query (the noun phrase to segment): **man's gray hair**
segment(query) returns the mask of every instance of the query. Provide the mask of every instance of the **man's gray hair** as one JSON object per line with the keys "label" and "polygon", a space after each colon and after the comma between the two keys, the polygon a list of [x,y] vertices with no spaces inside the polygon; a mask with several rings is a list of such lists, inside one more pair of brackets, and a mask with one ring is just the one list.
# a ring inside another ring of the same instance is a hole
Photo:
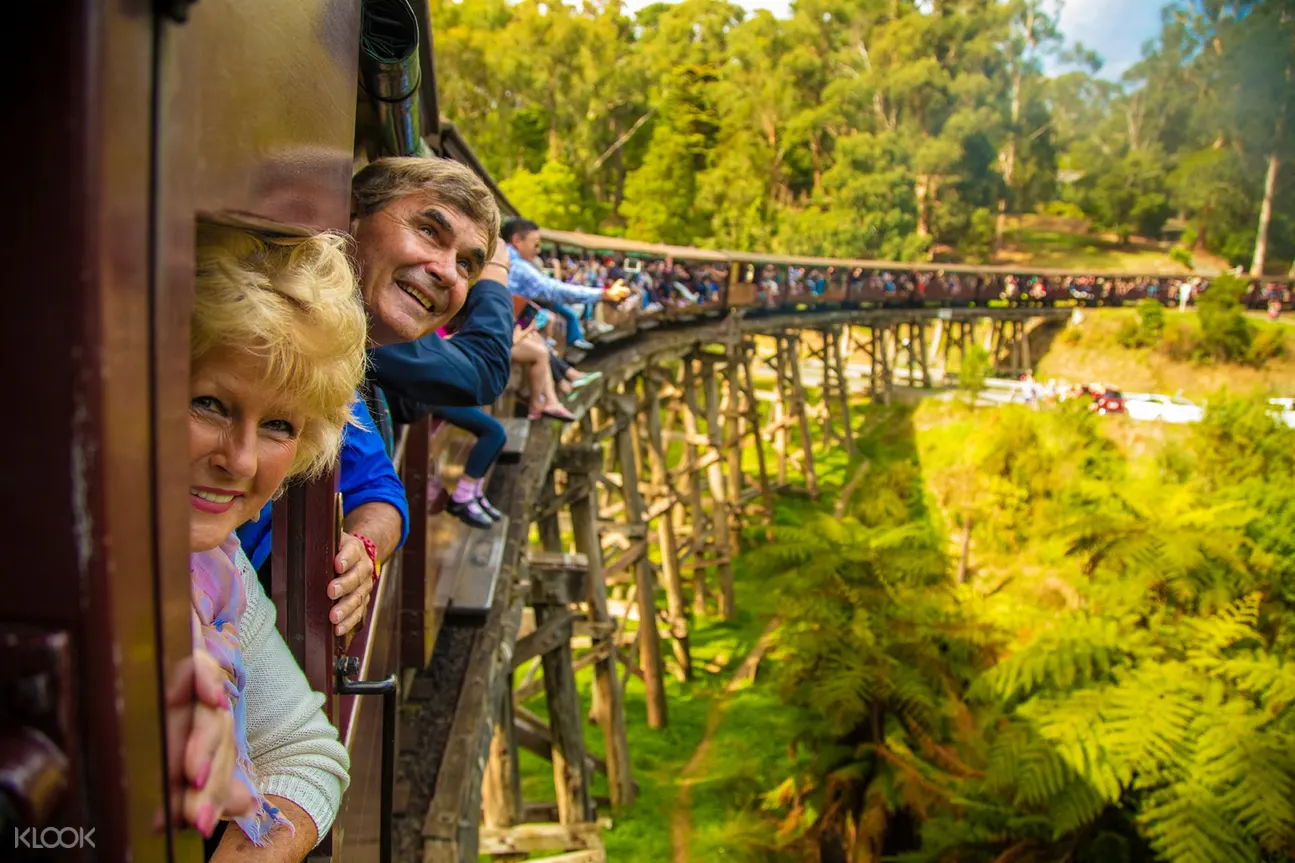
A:
{"label": "man's gray hair", "polygon": [[368,164],[352,180],[352,192],[357,216],[366,217],[378,212],[394,200],[416,192],[427,192],[443,204],[458,210],[485,232],[488,261],[493,255],[500,228],[501,217],[495,199],[486,184],[469,168],[453,160],[436,157],[384,157]]}

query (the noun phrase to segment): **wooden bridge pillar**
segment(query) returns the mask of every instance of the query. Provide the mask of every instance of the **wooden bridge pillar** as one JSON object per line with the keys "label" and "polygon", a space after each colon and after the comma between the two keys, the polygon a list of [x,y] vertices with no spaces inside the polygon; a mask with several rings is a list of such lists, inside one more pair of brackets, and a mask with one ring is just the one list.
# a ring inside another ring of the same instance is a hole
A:
{"label": "wooden bridge pillar", "polygon": [[751,436],[757,459],[758,482],[766,519],[772,519],[774,510],[771,489],[768,475],[762,428],[761,414],[754,386],[751,358],[754,352],[754,342],[744,338],[739,343],[740,358],[741,386],[744,398],[747,424],[747,434]]}
{"label": "wooden bridge pillar", "polygon": [[496,705],[492,738],[482,784],[483,819],[485,826],[500,829],[510,827],[521,821],[522,797],[514,717],[512,673],[510,671],[507,684]]}
{"label": "wooden bridge pillar", "polygon": [[817,415],[823,424],[823,439],[825,446],[833,441],[843,445],[852,457],[855,452],[849,406],[849,386],[840,328],[827,328],[818,331],[821,339],[819,352],[809,351],[822,363],[822,401]]}
{"label": "wooden bridge pillar", "polygon": [[[712,510],[711,520],[717,555],[716,566],[719,582],[719,614],[725,620],[732,620],[736,613],[731,570],[732,540],[730,528],[731,514],[722,464],[724,447],[723,430],[720,419],[719,387],[715,367],[716,356],[704,352],[699,354],[702,385],[705,395],[705,410],[706,436],[714,455],[706,470]],[[690,409],[696,409],[696,393],[689,405]]]}
{"label": "wooden bridge pillar", "polygon": [[[643,553],[634,564],[635,584],[640,624],[636,635],[639,649],[639,658],[646,690],[647,723],[654,729],[664,728],[667,722],[667,706],[662,675],[662,663],[655,602],[655,581],[650,562]],[[639,487],[636,448],[633,426],[636,406],[632,388],[627,387],[627,391],[615,401],[616,425],[615,444],[620,471],[626,519],[629,526],[645,530],[645,507]]]}
{"label": "wooden bridge pillar", "polygon": [[681,415],[685,445],[685,464],[690,530],[690,549],[689,558],[693,576],[693,608],[696,615],[707,615],[707,587],[705,558],[710,540],[703,496],[704,469],[701,465],[703,447],[708,442],[700,437],[697,421],[698,412],[696,396],[696,384],[693,358],[689,355],[682,358],[682,406]]}
{"label": "wooden bridge pillar", "polygon": [[651,494],[656,500],[648,515],[655,518],[660,552],[660,571],[667,598],[667,613],[673,650],[682,681],[692,679],[692,668],[687,623],[680,570],[680,554],[675,531],[673,514],[679,498],[669,478],[667,467],[667,453],[662,426],[663,407],[655,368],[649,367],[642,376],[644,397],[642,416],[646,429],[646,443],[650,468]]}
{"label": "wooden bridge pillar", "polygon": [[542,662],[552,744],[552,759],[559,820],[562,825],[592,821],[594,813],[590,788],[591,777],[586,764],[582,728],[582,713],[572,665],[571,634],[572,614],[558,598],[568,599],[572,597],[558,597],[551,601],[538,602],[534,605],[537,634],[556,629],[560,640],[557,646],[542,655]]}
{"label": "wooden bridge pillar", "polygon": [[588,493],[573,500],[569,508],[576,551],[586,557],[588,578],[586,597],[591,630],[591,656],[597,657],[594,666],[594,719],[603,733],[610,801],[614,808],[632,803],[635,796],[624,715],[623,693],[617,667],[619,649],[616,639],[616,630],[610,614],[598,526],[596,479],[600,450],[592,441],[592,423],[586,418],[581,422],[586,444],[579,452],[584,458],[581,463],[567,468],[572,482],[579,482],[588,489]]}
{"label": "wooden bridge pillar", "polygon": [[889,358],[888,336],[890,330],[885,326],[880,326],[874,323],[868,323],[863,329],[866,334],[862,341],[854,343],[854,347],[862,351],[869,360],[869,381],[870,397],[873,403],[889,404],[891,400],[891,391],[893,380]]}
{"label": "wooden bridge pillar", "polygon": [[919,372],[922,387],[931,387],[931,378],[929,370],[926,345],[926,332],[925,322],[920,319],[909,319],[896,325],[897,354],[902,353],[907,369],[907,386],[912,387],[918,386]]}
{"label": "wooden bridge pillar", "polygon": [[787,429],[790,414],[786,389],[785,363],[783,356],[783,342],[775,336],[775,352],[771,363],[776,375],[775,393],[776,399],[773,405],[773,429],[777,471],[777,481],[780,486],[787,485],[788,451],[789,436]]}
{"label": "wooden bridge pillar", "polygon": [[730,542],[730,554],[735,556],[741,552],[741,537],[744,494],[744,475],[742,467],[742,434],[741,429],[744,413],[741,407],[741,393],[738,381],[738,366],[739,346],[735,343],[725,344],[725,350],[723,367],[721,412],[725,422],[724,443],[727,465],[726,471]]}

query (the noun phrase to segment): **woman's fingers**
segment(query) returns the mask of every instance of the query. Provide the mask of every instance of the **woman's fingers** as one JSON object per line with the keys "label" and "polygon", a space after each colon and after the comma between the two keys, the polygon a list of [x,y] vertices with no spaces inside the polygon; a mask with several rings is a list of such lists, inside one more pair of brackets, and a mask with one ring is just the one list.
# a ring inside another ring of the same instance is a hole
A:
{"label": "woman's fingers", "polygon": [[228,694],[226,688],[228,677],[213,657],[204,650],[196,650],[193,657],[194,681],[194,691],[198,702],[213,708],[229,710]]}
{"label": "woman's fingers", "polygon": [[205,836],[210,837],[215,823],[225,812],[225,798],[235,780],[233,774],[237,754],[232,713],[227,710],[217,710],[200,704],[195,711],[194,723],[185,752],[185,772],[189,782],[184,798],[183,812],[185,821],[195,827]]}

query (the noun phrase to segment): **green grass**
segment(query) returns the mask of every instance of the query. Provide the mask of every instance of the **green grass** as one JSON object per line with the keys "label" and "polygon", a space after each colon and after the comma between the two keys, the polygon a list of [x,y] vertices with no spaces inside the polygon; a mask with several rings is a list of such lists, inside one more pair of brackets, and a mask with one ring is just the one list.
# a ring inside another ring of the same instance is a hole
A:
{"label": "green grass", "polygon": [[1100,237],[1046,229],[1037,225],[1034,217],[1024,216],[1014,221],[1017,226],[1005,232],[1004,249],[998,259],[998,263],[1023,263],[1046,268],[1063,268],[1103,270],[1134,270],[1176,273],[1185,271],[1182,266],[1170,259],[1167,250],[1133,246],[1124,246]]}
{"label": "green grass", "polygon": [[[804,765],[792,744],[804,722],[797,709],[784,703],[772,671],[777,662],[772,650],[761,663],[755,681],[731,693],[724,692],[731,678],[778,610],[778,599],[752,570],[748,552],[734,560],[733,573],[737,612],[734,620],[727,623],[715,617],[692,618],[689,632],[695,679],[685,684],[667,676],[668,725],[659,731],[648,728],[643,683],[630,676],[624,699],[633,776],[640,788],[637,802],[611,814],[614,827],[603,835],[608,860],[620,863],[665,863],[672,859],[672,817],[679,797],[681,775],[701,743],[713,710],[721,714],[692,786],[690,856],[697,863],[720,860],[760,863],[791,860],[778,849],[776,822],[760,808],[763,796]],[[523,796],[526,801],[552,801],[555,797],[551,762],[523,750],[520,754]],[[592,695],[593,669],[584,669],[577,677],[585,722],[584,739],[591,752],[602,758],[605,753],[603,731],[587,721]],[[845,452],[815,453],[819,486],[834,489],[845,482],[848,466]],[[830,503],[830,494],[820,504],[791,496],[777,499],[775,518]],[[748,446],[743,453],[743,468],[749,478],[756,475],[755,451]],[[543,695],[526,702],[528,710],[547,718]],[[592,793],[607,796],[606,776],[595,774]],[[668,640],[662,640],[662,652],[669,669],[674,663]],[[683,457],[680,447],[671,447],[671,462]],[[789,465],[789,479],[799,483],[800,475]],[[817,439],[822,425],[811,422],[812,435]],[[712,597],[716,589],[713,573],[707,576]],[[665,606],[664,594],[658,594],[658,607]],[[691,608],[691,578],[686,597]],[[706,672],[706,666],[718,667],[717,673]],[[770,474],[776,469],[770,452]]]}
{"label": "green grass", "polygon": [[[641,790],[636,803],[612,814],[614,828],[603,835],[609,860],[627,863],[660,863],[671,859],[671,819],[679,792],[679,778],[704,737],[708,718],[718,698],[726,698],[726,711],[713,735],[710,750],[692,790],[692,860],[763,859],[743,856],[745,848],[771,846],[774,826],[758,812],[760,795],[776,786],[795,766],[786,749],[795,732],[795,709],[783,705],[765,659],[755,683],[725,696],[724,691],[733,672],[756,643],[777,606],[776,598],[760,588],[742,557],[733,566],[738,615],[731,623],[712,618],[693,619],[690,638],[695,678],[687,684],[667,678],[668,725],[659,731],[648,728],[643,683],[631,676],[625,692],[625,709],[633,775]],[[524,750],[520,756],[524,800],[554,800],[551,763]],[[586,721],[592,698],[593,670],[585,669],[577,677],[584,714],[586,746],[600,758],[605,754],[603,731]],[[606,776],[595,774],[593,789],[595,795],[607,796]],[[547,717],[542,695],[526,703],[529,710]],[[708,664],[723,666],[718,673],[707,673]],[[663,641],[663,654],[670,657],[669,644]]]}

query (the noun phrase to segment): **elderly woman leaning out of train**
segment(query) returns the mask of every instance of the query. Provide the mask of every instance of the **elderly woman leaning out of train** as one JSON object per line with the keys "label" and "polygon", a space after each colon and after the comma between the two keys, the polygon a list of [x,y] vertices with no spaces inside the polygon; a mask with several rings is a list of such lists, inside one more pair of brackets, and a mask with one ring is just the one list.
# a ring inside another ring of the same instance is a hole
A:
{"label": "elderly woman leaning out of train", "polygon": [[[204,225],[198,231],[196,285],[191,337],[190,468],[190,570],[196,657],[219,664],[229,707],[221,726],[196,721],[188,742],[220,736],[220,748],[188,777],[191,787],[213,783],[229,789],[220,813],[210,805],[189,820],[211,841],[213,859],[301,861],[330,827],[348,782],[349,758],[322,709],[323,695],[313,692],[276,628],[275,613],[233,531],[280,491],[286,480],[316,474],[334,462],[363,372],[366,323],[358,290],[340,236],[321,234],[308,239],[269,239],[235,228]],[[214,821],[221,815],[236,821],[215,837]]]}

